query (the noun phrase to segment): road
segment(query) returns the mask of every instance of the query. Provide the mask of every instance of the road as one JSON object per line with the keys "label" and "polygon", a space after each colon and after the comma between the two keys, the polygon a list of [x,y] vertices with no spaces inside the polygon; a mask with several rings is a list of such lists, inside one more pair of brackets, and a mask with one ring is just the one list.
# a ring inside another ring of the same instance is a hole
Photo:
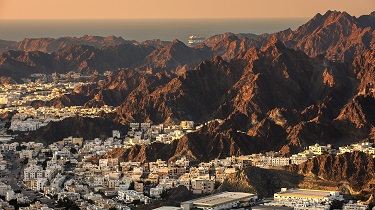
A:
{"label": "road", "polygon": [[11,186],[13,190],[17,191],[18,190],[22,190],[18,184],[18,181],[21,181],[21,177],[23,170],[24,166],[20,163],[20,159],[15,155],[13,151],[9,151],[4,153],[4,159],[7,160],[9,167],[8,169],[9,171],[5,177],[2,177],[1,180],[2,181]]}
{"label": "road", "polygon": [[35,199],[39,200],[41,203],[46,204],[50,207],[55,207],[55,201],[54,199],[50,199],[46,197],[40,193],[26,188],[23,184],[22,179],[23,181],[23,170],[27,166],[23,164],[21,159],[12,151],[6,151],[8,152],[4,152],[4,159],[8,161],[9,165],[9,172],[7,173],[1,174],[5,177],[1,176],[0,181],[2,181],[7,184],[11,186],[14,191],[21,191],[23,195],[29,197],[30,201],[32,201]]}

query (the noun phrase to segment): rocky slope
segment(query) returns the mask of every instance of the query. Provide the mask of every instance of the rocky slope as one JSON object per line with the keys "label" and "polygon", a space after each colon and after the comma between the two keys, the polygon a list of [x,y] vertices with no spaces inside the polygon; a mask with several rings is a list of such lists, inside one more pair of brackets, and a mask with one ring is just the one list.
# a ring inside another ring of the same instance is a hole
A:
{"label": "rocky slope", "polygon": [[18,43],[14,41],[0,40],[0,52],[10,50],[8,49],[13,49],[16,44]]}
{"label": "rocky slope", "polygon": [[290,188],[297,188],[299,183],[303,180],[304,176],[294,173],[283,170],[268,169],[264,169],[256,167],[251,167],[241,170],[237,171],[236,173],[230,174],[220,186],[217,191],[230,191],[249,192],[257,194],[260,197],[273,197],[274,192],[279,192],[281,188],[285,187]]}
{"label": "rocky slope", "polygon": [[203,49],[197,49],[191,48],[187,46],[179,40],[174,40],[172,43],[164,47],[158,49],[154,51],[146,57],[146,66],[153,68],[164,70],[173,70],[179,74],[183,73],[192,68],[197,64],[202,61],[210,58],[212,54],[208,51]]}
{"label": "rocky slope", "polygon": [[16,140],[21,141],[27,141],[40,142],[48,145],[53,142],[59,141],[66,137],[72,136],[75,137],[82,137],[85,139],[103,138],[108,137],[112,135],[112,130],[121,130],[126,131],[127,127],[119,124],[115,123],[109,119],[101,118],[85,118],[77,116],[75,117],[67,118],[61,121],[57,122],[51,122],[46,126],[34,131],[29,132],[26,136],[24,135],[18,136]]}
{"label": "rocky slope", "polygon": [[307,54],[312,57],[322,54],[329,59],[337,59],[351,62],[355,56],[361,54],[370,49],[374,46],[375,29],[374,25],[375,19],[374,13],[357,18],[345,12],[333,11],[327,11],[324,15],[318,14],[305,24],[301,26],[295,31],[287,31],[274,34],[274,35],[284,42],[287,46],[304,51]]}
{"label": "rocky slope", "polygon": [[[209,113],[218,108],[220,97],[228,91],[230,87],[234,84],[239,74],[235,68],[218,57],[214,57],[211,61],[201,63],[195,70],[187,72],[179,77],[173,79],[159,87],[149,92],[138,92],[131,95],[119,106],[118,110],[119,120],[123,122],[129,119],[134,119],[142,121],[152,121],[156,123],[168,121],[175,122],[184,118],[199,121],[208,120]],[[144,97],[136,97],[141,94]]]}
{"label": "rocky slope", "polygon": [[375,177],[374,170],[375,164],[375,160],[371,156],[361,152],[355,152],[351,153],[347,153],[335,156],[336,155],[325,155],[319,156],[309,160],[308,161],[297,166],[293,165],[287,168],[289,171],[300,174],[306,176],[314,176],[319,179],[338,183],[348,186],[349,191],[357,193],[374,193],[373,182]]}
{"label": "rocky slope", "polygon": [[255,193],[262,197],[271,197],[274,193],[280,191],[281,187],[340,191],[345,194],[360,195],[367,199],[374,191],[373,185],[374,181],[374,160],[371,156],[361,152],[355,152],[353,153],[347,153],[339,155],[323,155],[319,156],[299,165],[291,165],[284,168],[272,169],[263,169],[255,167],[246,168],[229,175],[217,191],[238,191]]}
{"label": "rocky slope", "polygon": [[[326,60],[312,59],[301,52],[286,48],[282,43],[275,39],[270,41],[267,45],[260,49],[253,48],[241,54],[229,63],[218,57],[202,63],[197,68],[167,82],[150,91],[133,92],[127,96],[125,102],[117,108],[118,122],[139,121],[151,121],[155,123],[163,123],[177,122],[186,119],[202,122],[216,118],[224,119],[223,123],[213,123],[204,127],[198,132],[189,134],[169,145],[153,144],[146,146],[139,146],[126,150],[119,150],[109,154],[126,160],[133,159],[141,161],[152,161],[159,158],[172,160],[181,156],[185,155],[194,160],[201,161],[228,156],[253,153],[270,150],[280,150],[285,154],[298,151],[304,147],[318,142],[323,144],[327,143],[342,144],[353,136],[346,132],[340,126],[338,116],[353,117],[353,111],[342,114],[343,108],[352,101],[350,97],[356,97],[356,84],[353,80],[346,64],[330,62]],[[370,131],[363,131],[359,128],[352,128],[360,134],[348,141],[354,142],[369,136]],[[369,127],[373,125],[372,121],[365,119]],[[372,103],[367,103],[368,109],[372,107]],[[141,93],[143,97],[136,97]]]}
{"label": "rocky slope", "polygon": [[103,72],[109,70],[114,70],[118,68],[125,68],[133,66],[137,66],[142,63],[146,56],[152,52],[155,48],[151,46],[128,44],[123,44],[110,47],[105,47],[101,49],[97,49],[91,46],[83,45],[70,45],[56,52],[51,54],[38,51],[32,51],[28,52],[22,51],[11,51],[0,53],[0,68],[1,76],[11,77],[18,81],[21,77],[26,77],[33,73],[54,73],[52,72],[65,73],[71,71],[81,72],[87,74],[95,74],[95,72]]}
{"label": "rocky slope", "polygon": [[218,56],[222,57],[224,60],[229,61],[240,53],[244,52],[254,46],[259,46],[254,39],[261,37],[249,34],[240,34],[226,33],[224,34],[216,35],[209,38],[202,44],[196,47],[198,49],[204,49],[209,48],[212,54]]}

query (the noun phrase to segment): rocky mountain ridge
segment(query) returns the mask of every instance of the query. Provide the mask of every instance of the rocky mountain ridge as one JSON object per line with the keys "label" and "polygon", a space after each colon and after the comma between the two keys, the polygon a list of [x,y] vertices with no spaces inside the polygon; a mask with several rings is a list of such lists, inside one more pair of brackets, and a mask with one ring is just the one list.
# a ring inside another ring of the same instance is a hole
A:
{"label": "rocky mountain ridge", "polygon": [[86,35],[81,37],[72,37],[66,36],[68,37],[52,38],[26,38],[19,42],[11,41],[1,41],[0,48],[0,52],[11,50],[28,51],[39,51],[49,53],[55,52],[61,49],[70,45],[85,45],[92,46],[96,48],[101,48],[105,46],[113,46],[122,44],[127,43],[132,43],[135,41],[129,41],[125,40],[121,37],[111,36],[104,37],[98,36],[92,36]]}
{"label": "rocky mountain ridge", "polygon": [[[371,15],[356,18],[344,13],[329,10],[325,15],[318,15],[295,31],[288,30],[274,34],[255,37],[242,36],[229,33],[212,37],[202,45],[190,49],[177,39],[166,46],[123,44],[99,49],[89,46],[68,46],[54,53],[8,51],[0,56],[0,71],[13,73],[15,64],[25,71],[31,68],[64,70],[71,69],[88,73],[120,68],[125,68],[97,84],[78,88],[75,93],[47,103],[54,106],[75,105],[94,106],[109,105],[118,106],[114,119],[117,123],[125,123],[134,121],[172,124],[184,120],[192,120],[198,123],[202,123],[218,118],[224,122],[206,125],[201,129],[167,145],[158,143],[117,150],[109,154],[125,160],[135,159],[142,161],[150,161],[159,158],[172,160],[184,155],[196,161],[201,161],[230,156],[276,150],[285,155],[296,152],[309,145],[317,143],[347,144],[370,138],[374,125],[374,96],[372,83],[374,79],[374,54],[363,41],[353,45],[356,50],[350,51],[352,56],[333,59],[328,54],[320,56],[321,51],[335,50],[345,52],[337,48],[339,42],[351,43],[356,31],[372,30]],[[340,38],[329,43],[329,36]],[[295,42],[292,40],[303,40],[310,45]],[[346,45],[339,48],[346,49]]]}

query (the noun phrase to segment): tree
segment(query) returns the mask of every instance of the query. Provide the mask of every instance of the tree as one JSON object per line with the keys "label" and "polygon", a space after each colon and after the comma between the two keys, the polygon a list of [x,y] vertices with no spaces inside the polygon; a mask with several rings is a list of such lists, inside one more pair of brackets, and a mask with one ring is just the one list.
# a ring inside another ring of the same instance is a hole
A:
{"label": "tree", "polygon": [[163,190],[161,194],[160,195],[161,198],[166,198],[168,195],[168,191],[167,190]]}
{"label": "tree", "polygon": [[333,200],[331,204],[330,210],[337,209],[342,209],[343,203],[345,202],[337,200]]}
{"label": "tree", "polygon": [[78,151],[76,151],[78,150],[73,147],[70,148],[70,153],[75,154],[77,154]]}
{"label": "tree", "polygon": [[58,202],[58,206],[61,207],[65,207],[65,209],[78,210],[80,210],[79,206],[73,201],[72,201],[67,198],[62,198],[64,199],[59,199]]}
{"label": "tree", "polygon": [[46,152],[44,153],[46,157],[53,157],[53,153],[50,151],[48,152]]}
{"label": "tree", "polygon": [[220,187],[221,183],[222,182],[216,181],[215,180],[214,189],[218,189]]}
{"label": "tree", "polygon": [[9,129],[11,125],[11,122],[6,122],[4,126],[4,128]]}
{"label": "tree", "polygon": [[24,165],[28,164],[28,158],[26,158],[20,162],[23,164]]}
{"label": "tree", "polygon": [[47,159],[43,161],[42,164],[43,170],[45,170],[47,166],[47,162],[48,160]]}
{"label": "tree", "polygon": [[134,182],[131,182],[129,188],[129,190],[134,190],[135,189],[134,186]]}
{"label": "tree", "polygon": [[16,147],[16,151],[21,151],[26,149],[27,147],[23,145],[22,146],[18,146]]}

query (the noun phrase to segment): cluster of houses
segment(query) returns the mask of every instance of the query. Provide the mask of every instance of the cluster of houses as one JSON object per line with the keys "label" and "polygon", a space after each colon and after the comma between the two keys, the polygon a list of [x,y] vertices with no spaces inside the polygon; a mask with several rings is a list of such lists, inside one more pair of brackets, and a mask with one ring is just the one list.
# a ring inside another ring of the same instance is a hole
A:
{"label": "cluster of houses", "polygon": [[56,73],[56,72],[51,74],[35,73],[31,74],[28,78],[22,78],[23,82],[26,83],[56,83],[79,80],[86,80],[91,76],[89,75],[85,75],[79,72],[69,71],[71,72],[63,73]]}
{"label": "cluster of houses", "polygon": [[[62,199],[66,198],[90,209],[107,209],[113,207],[120,209],[128,209],[127,205],[134,203],[148,204],[154,199],[161,198],[165,191],[182,185],[195,194],[201,194],[212,193],[215,188],[221,182],[230,174],[247,167],[253,166],[265,168],[283,166],[291,164],[299,164],[315,156],[328,153],[337,154],[345,152],[361,151],[370,154],[374,154],[373,143],[360,143],[335,149],[330,146],[312,145],[302,152],[288,157],[281,157],[278,152],[268,152],[264,154],[255,154],[239,156],[235,156],[203,162],[193,166],[187,158],[183,156],[174,161],[158,160],[151,162],[122,161],[121,158],[105,158],[105,154],[116,148],[126,148],[132,145],[157,141],[165,143],[169,143],[174,140],[180,138],[188,132],[193,132],[197,130],[192,121],[183,121],[178,125],[169,126],[159,125],[153,125],[149,123],[133,123],[129,125],[130,129],[123,137],[120,131],[114,130],[111,137],[104,139],[85,140],[81,138],[68,137],[46,146],[41,143],[30,142],[16,143],[18,142],[0,144],[0,148],[2,152],[12,151],[23,164],[21,168],[19,180],[26,189],[43,192],[43,195],[49,198]],[[315,203],[310,200],[299,202],[284,199],[286,192],[309,194],[309,192],[299,191],[290,191],[283,189],[275,199],[278,205],[291,206],[308,209],[312,206],[317,209],[326,209],[328,204]],[[16,199],[20,202],[29,202],[28,197],[14,191],[11,186],[0,182],[0,196],[4,196],[5,200]],[[0,172],[9,171],[9,162],[0,155]],[[339,196],[330,192],[330,196]]]}
{"label": "cluster of houses", "polygon": [[129,146],[136,145],[149,144],[153,142],[159,142],[169,144],[174,140],[179,139],[185,135],[186,133],[193,132],[197,129],[196,128],[193,121],[181,121],[180,125],[174,125],[166,126],[162,124],[156,125],[152,125],[149,123],[130,123],[130,129],[125,136],[124,140],[124,144]]}
{"label": "cluster of houses", "polygon": [[31,131],[47,125],[50,121],[60,121],[66,118],[72,117],[77,115],[85,117],[90,117],[94,118],[100,113],[110,113],[116,111],[113,107],[105,105],[101,107],[88,108],[81,106],[74,106],[58,108],[52,107],[40,107],[36,108],[28,106],[16,107],[12,107],[6,108],[0,111],[0,113],[11,112],[17,111],[13,116],[10,121],[10,125],[9,129],[13,131]]}
{"label": "cluster of houses", "polygon": [[31,83],[13,84],[4,84],[0,86],[0,104],[4,105],[13,106],[23,106],[28,103],[36,100],[47,101],[52,99],[63,95],[70,92],[76,88],[82,85],[88,84],[90,83],[76,82],[52,83],[30,82]]}

